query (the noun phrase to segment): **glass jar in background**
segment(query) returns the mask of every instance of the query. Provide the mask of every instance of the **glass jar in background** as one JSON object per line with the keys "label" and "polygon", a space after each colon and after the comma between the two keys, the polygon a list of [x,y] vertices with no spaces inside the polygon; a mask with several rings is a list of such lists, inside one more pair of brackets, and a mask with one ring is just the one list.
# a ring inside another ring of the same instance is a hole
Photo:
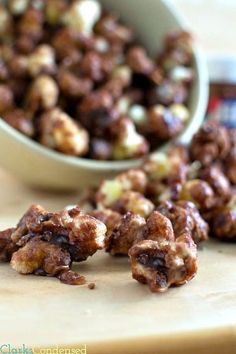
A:
{"label": "glass jar in background", "polygon": [[208,59],[209,74],[210,80],[210,92],[208,110],[207,115],[207,119],[211,119],[216,120],[221,122],[228,127],[236,128],[236,57],[213,56]]}

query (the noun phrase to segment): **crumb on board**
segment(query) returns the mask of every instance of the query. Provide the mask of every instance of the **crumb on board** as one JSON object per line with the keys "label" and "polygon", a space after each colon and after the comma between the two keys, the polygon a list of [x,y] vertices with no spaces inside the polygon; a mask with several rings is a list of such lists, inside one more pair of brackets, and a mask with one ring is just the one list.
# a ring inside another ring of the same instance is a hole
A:
{"label": "crumb on board", "polygon": [[92,283],[90,283],[88,284],[88,288],[91,290],[95,289],[96,285],[93,281]]}

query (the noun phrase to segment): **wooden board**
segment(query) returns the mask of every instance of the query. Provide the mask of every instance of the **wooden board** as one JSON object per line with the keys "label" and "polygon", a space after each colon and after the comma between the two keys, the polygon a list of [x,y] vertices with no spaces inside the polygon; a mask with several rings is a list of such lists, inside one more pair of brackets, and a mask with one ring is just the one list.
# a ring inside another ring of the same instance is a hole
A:
{"label": "wooden board", "polygon": [[[236,352],[236,245],[227,245],[216,242],[209,242],[199,253],[199,271],[196,278],[185,286],[174,288],[163,294],[152,294],[146,287],[132,280],[127,259],[113,258],[101,252],[84,263],[78,264],[75,268],[98,286],[93,291],[84,286],[72,286],[61,284],[57,279],[41,277],[19,275],[6,264],[0,264],[0,346],[8,342],[12,347],[24,344],[28,347],[37,348],[58,346],[66,348],[76,347],[82,349],[86,343],[86,353],[91,354],[136,353],[140,354],[149,353],[167,354],[178,353],[228,353],[232,354]],[[29,190],[1,171],[0,176],[1,187],[0,220],[1,228],[14,225],[28,206],[35,201],[52,210],[56,210],[70,203],[76,203],[77,195],[56,195]]]}

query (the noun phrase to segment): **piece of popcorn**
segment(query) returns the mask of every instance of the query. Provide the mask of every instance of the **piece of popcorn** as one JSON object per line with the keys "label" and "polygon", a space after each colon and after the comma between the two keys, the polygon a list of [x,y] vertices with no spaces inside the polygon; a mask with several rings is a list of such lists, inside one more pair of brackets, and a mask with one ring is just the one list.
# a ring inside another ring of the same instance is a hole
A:
{"label": "piece of popcorn", "polygon": [[98,21],[101,15],[101,8],[100,3],[94,0],[76,0],[71,6],[65,14],[62,20],[64,24],[77,31],[87,35],[91,35],[93,31],[94,24]]}
{"label": "piece of popcorn", "polygon": [[[12,27],[12,19],[10,14],[5,7],[0,5],[0,38],[2,39],[6,39],[5,36],[9,37],[8,36],[11,31]],[[8,32],[9,30],[9,34]]]}
{"label": "piece of popcorn", "polygon": [[122,119],[118,128],[118,133],[120,133],[117,139],[114,143],[113,150],[113,157],[115,160],[119,160],[138,157],[145,155],[149,151],[149,146],[145,138],[136,131],[134,123],[130,120],[126,118]]}
{"label": "piece of popcorn", "polygon": [[52,108],[56,106],[58,99],[59,94],[59,90],[57,85],[53,78],[47,75],[41,75],[37,77],[33,83],[28,96],[28,106],[34,111],[39,109],[40,108],[44,109],[42,110],[47,110]]}
{"label": "piece of popcorn", "polygon": [[102,208],[110,206],[120,199],[122,195],[125,191],[134,191],[142,193],[146,190],[147,184],[147,178],[145,173],[140,169],[131,169],[118,175],[115,179],[111,180],[107,180],[103,181],[101,185],[96,194],[96,200],[98,207]]}
{"label": "piece of popcorn", "polygon": [[55,149],[64,153],[76,156],[81,156],[87,153],[88,149],[88,142],[89,138],[86,130],[72,119],[69,115],[57,108],[56,108],[44,114],[41,119],[40,130],[40,142],[44,145],[51,148]]}
{"label": "piece of popcorn", "polygon": [[151,180],[160,180],[167,177],[169,174],[171,170],[170,158],[164,153],[163,152],[159,152],[154,154],[153,154],[149,160],[145,163],[144,168],[145,171],[148,175]]}
{"label": "piece of popcorn", "polygon": [[186,106],[185,106],[181,104],[172,104],[169,109],[170,109],[170,111],[174,117],[178,117],[183,123],[185,123],[189,120],[190,116],[190,113]]}
{"label": "piece of popcorn", "polygon": [[142,105],[134,104],[136,105],[132,105],[129,110],[128,115],[131,118],[135,125],[140,126],[146,125],[148,120],[147,114],[147,110]]}
{"label": "piece of popcorn", "polygon": [[193,70],[190,68],[183,66],[176,66],[171,70],[169,75],[170,79],[176,82],[184,82],[189,83],[192,81],[193,77]]}

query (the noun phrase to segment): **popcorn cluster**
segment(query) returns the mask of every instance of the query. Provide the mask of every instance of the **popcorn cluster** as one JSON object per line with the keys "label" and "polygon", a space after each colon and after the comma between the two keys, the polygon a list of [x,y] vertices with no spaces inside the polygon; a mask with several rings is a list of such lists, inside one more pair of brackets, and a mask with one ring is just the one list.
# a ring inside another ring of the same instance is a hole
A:
{"label": "popcorn cluster", "polygon": [[89,198],[82,200],[89,213],[105,223],[108,229],[105,241],[105,249],[112,255],[130,255],[133,277],[141,283],[147,283],[152,292],[162,292],[172,285],[178,285],[183,284],[195,276],[197,268],[197,245],[208,239],[208,234],[223,241],[236,241],[236,185],[235,181],[236,171],[236,130],[227,128],[213,121],[208,121],[198,132],[194,137],[190,146],[173,145],[166,153],[157,153],[147,160],[140,169],[130,170],[119,175],[112,180],[105,180],[96,191],[89,194]]}

